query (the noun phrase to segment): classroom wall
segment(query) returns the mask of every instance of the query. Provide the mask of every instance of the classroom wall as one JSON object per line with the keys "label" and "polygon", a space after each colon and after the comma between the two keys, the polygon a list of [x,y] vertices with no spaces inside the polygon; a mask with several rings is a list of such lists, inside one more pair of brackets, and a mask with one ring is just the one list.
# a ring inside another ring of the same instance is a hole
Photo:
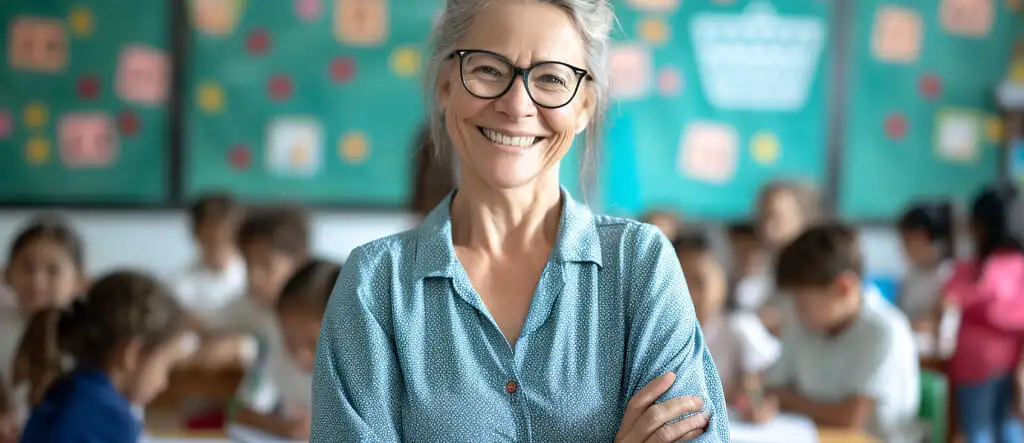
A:
{"label": "classroom wall", "polygon": [[[92,211],[76,211],[63,213],[81,234],[87,246],[87,266],[91,273],[104,272],[118,266],[140,267],[164,276],[170,276],[180,271],[192,258],[193,250],[185,214],[172,212]],[[314,214],[314,250],[330,258],[343,259],[355,247],[368,241],[406,229],[414,224],[412,215],[398,213],[319,212]],[[862,234],[869,274],[902,275],[904,266],[897,237],[892,230],[882,227],[867,227]],[[25,222],[37,212],[31,211],[0,211],[0,263],[6,260],[6,252],[13,237]]]}

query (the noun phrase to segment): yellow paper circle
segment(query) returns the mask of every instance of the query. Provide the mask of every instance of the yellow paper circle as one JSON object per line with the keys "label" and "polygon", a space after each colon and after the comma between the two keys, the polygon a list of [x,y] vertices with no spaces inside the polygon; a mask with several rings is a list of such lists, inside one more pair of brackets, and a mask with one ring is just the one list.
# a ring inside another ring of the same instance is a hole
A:
{"label": "yellow paper circle", "polygon": [[994,117],[989,117],[986,123],[986,136],[990,142],[995,143],[1003,141],[1004,137],[1004,130],[1003,121],[1001,118],[993,116]]}
{"label": "yellow paper circle", "polygon": [[25,150],[26,160],[33,165],[40,165],[48,162],[50,158],[50,144],[47,138],[40,136],[36,136],[29,139],[26,143]]}
{"label": "yellow paper circle", "polygon": [[639,29],[641,38],[651,43],[660,44],[665,43],[668,39],[668,25],[662,20],[653,18],[649,18],[643,20],[640,24]]}
{"label": "yellow paper circle", "polygon": [[754,159],[758,164],[766,165],[774,163],[779,157],[781,150],[781,146],[777,137],[772,132],[761,132],[754,135],[751,141],[751,152]]}
{"label": "yellow paper circle", "polygon": [[421,55],[418,49],[410,47],[398,47],[392,53],[390,59],[390,67],[395,74],[402,77],[410,77],[416,75],[419,71],[421,60]]}
{"label": "yellow paper circle", "polygon": [[71,11],[68,17],[69,26],[73,34],[80,37],[87,37],[92,35],[95,25],[94,15],[92,13],[86,6],[76,6]]}
{"label": "yellow paper circle", "polygon": [[24,111],[24,115],[23,116],[25,125],[30,128],[40,128],[46,125],[48,120],[48,108],[44,103],[34,102],[27,105]]}
{"label": "yellow paper circle", "polygon": [[364,134],[360,132],[350,132],[341,137],[338,144],[339,156],[348,163],[353,164],[359,164],[365,161],[369,154],[369,144],[368,140]]}
{"label": "yellow paper circle", "polygon": [[1016,61],[1016,60],[1011,63],[1009,78],[1010,82],[1016,84],[1024,84],[1024,61]]}
{"label": "yellow paper circle", "polygon": [[205,82],[199,86],[197,94],[198,94],[198,104],[200,109],[208,113],[213,113],[220,112],[224,106],[224,94],[220,86],[212,82]]}

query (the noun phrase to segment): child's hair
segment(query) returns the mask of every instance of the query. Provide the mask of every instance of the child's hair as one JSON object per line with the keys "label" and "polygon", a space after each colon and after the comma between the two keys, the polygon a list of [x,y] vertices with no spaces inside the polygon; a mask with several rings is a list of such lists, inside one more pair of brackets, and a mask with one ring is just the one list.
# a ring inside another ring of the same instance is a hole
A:
{"label": "child's hair", "polygon": [[829,223],[813,226],[802,233],[781,251],[776,267],[775,276],[777,285],[784,288],[805,287],[819,287],[828,286],[844,273],[850,272],[862,277],[862,255],[857,232],[851,227],[838,223]]}
{"label": "child's hair", "polygon": [[1024,252],[1024,242],[1021,235],[1022,222],[1019,192],[1016,187],[1008,183],[1001,183],[985,187],[974,200],[971,209],[971,222],[976,231],[976,256],[978,260],[983,261],[996,251],[1005,250]]}
{"label": "child's hair", "polygon": [[705,253],[711,251],[711,243],[706,233],[696,230],[688,230],[680,233],[672,242],[673,247],[677,254],[686,252],[691,253]]}
{"label": "child's hair", "polygon": [[47,386],[62,373],[62,356],[72,357],[77,366],[104,369],[112,352],[129,341],[140,338],[143,352],[149,352],[166,343],[182,331],[186,317],[185,312],[162,284],[146,274],[130,271],[116,271],[97,281],[84,296],[78,299],[67,309],[48,308],[36,313],[31,319],[22,338],[17,354],[13,379],[16,385],[22,382],[30,382],[34,402],[40,401]]}
{"label": "child's hair", "polygon": [[189,208],[190,223],[194,230],[204,223],[210,221],[219,221],[228,220],[241,217],[244,212],[244,206],[228,193],[210,193],[201,197],[191,204]]}
{"label": "child's hair", "polygon": [[12,262],[22,251],[37,241],[45,240],[53,242],[65,251],[79,270],[84,269],[84,261],[83,244],[78,234],[62,218],[52,215],[43,215],[34,219],[21,232],[17,234],[9,250],[8,263]]}
{"label": "child's hair", "polygon": [[240,227],[238,233],[238,245],[242,248],[265,241],[272,249],[283,252],[295,257],[306,257],[309,251],[310,233],[308,213],[303,208],[296,206],[281,206],[275,207],[260,208],[249,212]]}
{"label": "child's hair", "polygon": [[912,205],[903,213],[897,224],[900,230],[906,232],[916,231],[925,233],[930,241],[941,249],[941,256],[945,259],[951,259],[955,257],[955,244],[954,213],[952,204],[946,200],[936,202],[919,202]]}
{"label": "child's hair", "polygon": [[727,225],[727,233],[730,238],[739,237],[745,237],[756,238],[757,234],[757,228],[755,224],[750,222],[738,222]]}
{"label": "child's hair", "polygon": [[341,270],[341,265],[324,259],[312,259],[302,266],[289,280],[284,286],[280,297],[277,303],[278,310],[295,307],[299,307],[320,312],[325,310],[333,289]]}
{"label": "child's hair", "polygon": [[809,184],[797,181],[787,180],[777,180],[769,183],[762,187],[757,199],[757,212],[762,211],[768,200],[781,193],[789,193],[794,196],[802,215],[803,219],[809,223],[813,223],[819,217],[819,201],[820,197],[819,193],[815,187]]}

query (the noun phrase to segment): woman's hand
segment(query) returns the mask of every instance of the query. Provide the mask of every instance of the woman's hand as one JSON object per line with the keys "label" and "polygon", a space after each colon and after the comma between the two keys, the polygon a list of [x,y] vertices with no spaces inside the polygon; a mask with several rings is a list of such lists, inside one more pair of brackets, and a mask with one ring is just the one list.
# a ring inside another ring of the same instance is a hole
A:
{"label": "woman's hand", "polygon": [[20,430],[15,415],[12,413],[0,413],[0,443],[16,443],[19,439]]}
{"label": "woman's hand", "polygon": [[[653,380],[641,389],[628,403],[618,432],[615,439],[615,443],[666,443],[691,440],[703,434],[711,418],[705,413],[699,413],[703,407],[703,401],[698,397],[677,397],[661,403],[654,402],[671,387],[677,377],[672,371]],[[675,423],[667,423],[685,414],[694,414]]]}

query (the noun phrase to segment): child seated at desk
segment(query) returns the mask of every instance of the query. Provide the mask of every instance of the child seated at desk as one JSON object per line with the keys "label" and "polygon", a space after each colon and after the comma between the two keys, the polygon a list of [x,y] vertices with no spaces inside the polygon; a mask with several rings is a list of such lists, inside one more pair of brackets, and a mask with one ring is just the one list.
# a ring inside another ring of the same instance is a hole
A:
{"label": "child seated at desk", "polygon": [[902,215],[898,223],[903,249],[910,266],[900,290],[899,305],[911,321],[912,328],[918,335],[918,348],[926,354],[934,354],[938,346],[936,332],[939,328],[941,309],[940,303],[942,288],[952,271],[955,256],[954,243],[953,212],[950,202],[922,202],[913,205]]}
{"label": "child seated at desk", "polygon": [[271,344],[267,360],[264,365],[251,373],[251,383],[243,383],[242,405],[235,418],[238,423],[268,432],[281,437],[304,440],[309,438],[311,411],[311,376],[322,319],[333,288],[341,269],[339,265],[328,261],[316,259],[303,266],[286,284],[277,303],[276,312],[281,328],[281,336]]}
{"label": "child seated at desk", "polygon": [[810,228],[782,251],[777,261],[776,280],[780,288],[793,298],[798,321],[782,326],[782,357],[764,376],[770,395],[777,397],[781,409],[808,416],[821,426],[862,430],[886,442],[908,442],[917,437],[917,417],[920,393],[918,363],[909,322],[901,312],[878,295],[866,291],[862,283],[862,259],[858,236],[852,228],[839,224],[827,224]]}
{"label": "child seated at desk", "polygon": [[[17,355],[15,380],[28,380],[34,406],[20,441],[27,443],[88,442],[121,443],[136,443],[141,435],[142,424],[133,410],[133,404],[146,405],[166,387],[170,367],[181,357],[179,338],[184,329],[186,314],[167,290],[153,278],[139,273],[122,271],[110,274],[93,285],[84,298],[78,300],[68,309],[48,308],[40,311],[32,317]],[[63,356],[70,357],[75,366],[67,373],[61,372]]]}
{"label": "child seated at desk", "polygon": [[764,415],[760,408],[773,408],[771,401],[760,402],[760,374],[775,362],[780,352],[780,346],[776,339],[766,330],[754,312],[729,312],[726,306],[727,290],[727,280],[723,270],[713,254],[706,236],[699,233],[683,232],[673,244],[683,269],[688,289],[694,305],[696,315],[718,371],[725,395],[731,406],[739,408],[748,419],[755,420]]}

